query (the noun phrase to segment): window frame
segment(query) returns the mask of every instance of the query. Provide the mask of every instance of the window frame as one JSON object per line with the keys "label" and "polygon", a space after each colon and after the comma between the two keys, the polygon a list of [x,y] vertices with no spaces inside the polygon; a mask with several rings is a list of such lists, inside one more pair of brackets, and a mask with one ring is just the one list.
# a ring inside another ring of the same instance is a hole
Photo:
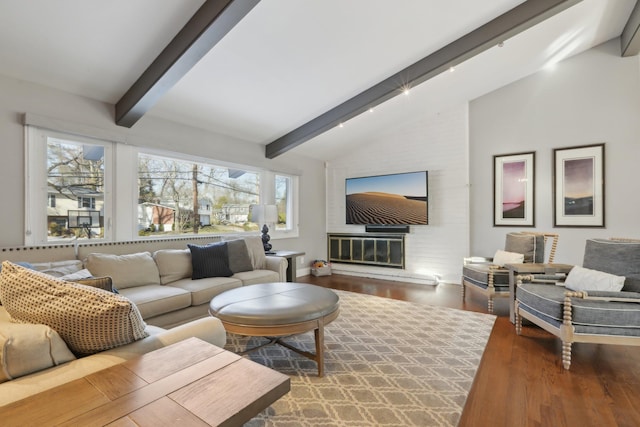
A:
{"label": "window frame", "polygon": [[287,220],[285,229],[281,229],[274,227],[273,233],[269,234],[276,238],[285,238],[298,237],[298,223],[297,219],[298,213],[298,176],[279,172],[273,172],[273,181],[274,191],[273,202],[276,203],[276,181],[279,177],[283,177],[289,179],[289,185],[287,189],[287,197],[286,216]]}
{"label": "window frame", "polygon": [[[287,229],[269,230],[273,240],[299,237],[298,213],[299,193],[299,175],[269,170],[259,167],[227,162],[198,156],[147,147],[138,147],[124,143],[115,139],[111,140],[104,137],[94,137],[73,132],[57,131],[35,124],[25,124],[25,210],[24,241],[25,246],[52,245],[71,242],[48,240],[47,208],[49,204],[47,181],[47,145],[48,137],[79,144],[98,145],[104,146],[104,237],[100,238],[93,237],[91,241],[123,241],[159,238],[155,236],[138,236],[138,155],[142,154],[232,169],[242,169],[259,175],[260,185],[259,197],[260,203],[275,204],[275,181],[277,176],[287,177],[291,180],[287,205]],[[201,233],[199,235],[224,235],[225,233]],[[116,199],[118,203],[118,209],[113,205]],[[259,232],[245,232],[249,234],[259,234]]]}
{"label": "window frame", "polygon": [[104,232],[102,238],[93,237],[92,241],[112,241],[113,183],[114,160],[113,156],[114,142],[70,133],[56,131],[26,124],[25,129],[25,231],[25,245],[29,246],[42,245],[52,245],[72,242],[64,240],[56,241],[49,240],[47,217],[46,213],[49,202],[47,180],[47,144],[49,138],[65,141],[71,144],[86,145],[98,145],[104,147],[104,191],[103,210]]}

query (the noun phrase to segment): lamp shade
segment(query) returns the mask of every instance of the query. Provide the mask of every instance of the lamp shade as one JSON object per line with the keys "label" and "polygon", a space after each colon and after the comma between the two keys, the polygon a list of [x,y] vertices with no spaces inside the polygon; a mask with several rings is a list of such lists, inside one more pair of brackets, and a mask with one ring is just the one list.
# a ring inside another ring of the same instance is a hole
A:
{"label": "lamp shade", "polygon": [[263,205],[255,204],[251,204],[250,206],[250,210],[251,222],[256,223],[261,223],[262,221],[263,214],[264,208],[263,210]]}
{"label": "lamp shade", "polygon": [[275,205],[264,205],[264,222],[267,223],[275,223],[278,221],[278,217],[277,206]]}
{"label": "lamp shade", "polygon": [[277,205],[257,204],[251,204],[250,207],[251,218],[252,222],[257,223],[276,223],[278,219]]}

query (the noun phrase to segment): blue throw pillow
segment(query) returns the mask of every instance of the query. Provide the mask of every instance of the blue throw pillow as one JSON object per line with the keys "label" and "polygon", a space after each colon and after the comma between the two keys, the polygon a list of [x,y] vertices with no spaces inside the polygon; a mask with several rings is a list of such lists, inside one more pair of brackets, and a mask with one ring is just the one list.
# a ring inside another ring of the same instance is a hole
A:
{"label": "blue throw pillow", "polygon": [[228,262],[228,250],[226,242],[221,242],[203,246],[188,244],[191,253],[192,267],[192,278],[193,280],[211,277],[229,277],[233,275]]}
{"label": "blue throw pillow", "polygon": [[[26,268],[31,269],[33,270],[34,268],[32,264],[27,262],[17,262],[13,263],[16,264]],[[0,273],[2,269],[2,267],[1,262],[0,264]]]}

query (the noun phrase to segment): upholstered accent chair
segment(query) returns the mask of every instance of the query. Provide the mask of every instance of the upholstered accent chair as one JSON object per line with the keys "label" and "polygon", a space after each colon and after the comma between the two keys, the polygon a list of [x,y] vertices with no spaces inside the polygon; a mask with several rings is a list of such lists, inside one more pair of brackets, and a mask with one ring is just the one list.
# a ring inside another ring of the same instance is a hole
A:
{"label": "upholstered accent chair", "polygon": [[517,276],[515,301],[516,331],[519,336],[522,332],[522,318],[526,319],[556,336],[562,340],[562,362],[565,369],[570,369],[572,344],[576,342],[606,344],[640,345],[640,240],[620,239],[589,239],[586,243],[582,267],[573,267],[562,283],[550,278],[531,275]]}
{"label": "upholstered accent chair", "polygon": [[545,248],[549,249],[546,263],[553,263],[558,242],[558,234],[538,232],[511,232],[506,235],[504,250],[498,250],[493,258],[469,257],[464,259],[462,279],[462,301],[464,302],[467,288],[471,288],[486,296],[488,300],[488,312],[493,313],[495,297],[509,297],[509,270],[503,265],[513,263],[545,263]]}

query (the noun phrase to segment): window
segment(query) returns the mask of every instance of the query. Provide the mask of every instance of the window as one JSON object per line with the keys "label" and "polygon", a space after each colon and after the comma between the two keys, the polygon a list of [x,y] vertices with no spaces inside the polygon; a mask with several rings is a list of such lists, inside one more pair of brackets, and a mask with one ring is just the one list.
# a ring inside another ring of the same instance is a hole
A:
{"label": "window", "polygon": [[[42,129],[28,127],[27,203],[26,212],[27,229],[25,243],[33,244],[70,241],[76,239],[105,238],[105,209],[109,203],[105,197],[107,184],[107,157],[110,152],[111,143],[85,138],[62,134]],[[79,216],[95,219],[88,226],[85,221],[80,226],[76,220]]]}
{"label": "window", "polygon": [[78,199],[78,208],[87,208],[93,210],[95,210],[96,202],[96,198],[94,197],[87,197],[79,196]]}
{"label": "window", "polygon": [[278,221],[276,225],[276,230],[290,230],[294,227],[291,223],[292,213],[292,199],[291,195],[292,191],[292,177],[281,175],[275,175],[275,201],[278,212]]}
{"label": "window", "polygon": [[260,177],[259,173],[222,167],[204,163],[140,153],[138,159],[138,235],[152,235],[198,233],[234,233],[258,230],[258,225],[251,222],[249,211],[250,205],[259,203],[260,195]]}
{"label": "window", "polygon": [[[262,225],[252,222],[250,205],[268,204],[277,206],[278,220],[271,233],[272,239],[297,237],[297,189],[298,177],[239,165],[220,164],[216,161],[182,154],[150,149],[139,149],[134,146],[53,131],[28,124],[25,129],[26,138],[25,245],[72,242],[77,239],[132,240],[142,236],[157,237],[199,233],[216,234],[249,232],[258,233]],[[117,197],[118,209],[114,211],[112,201]]]}

